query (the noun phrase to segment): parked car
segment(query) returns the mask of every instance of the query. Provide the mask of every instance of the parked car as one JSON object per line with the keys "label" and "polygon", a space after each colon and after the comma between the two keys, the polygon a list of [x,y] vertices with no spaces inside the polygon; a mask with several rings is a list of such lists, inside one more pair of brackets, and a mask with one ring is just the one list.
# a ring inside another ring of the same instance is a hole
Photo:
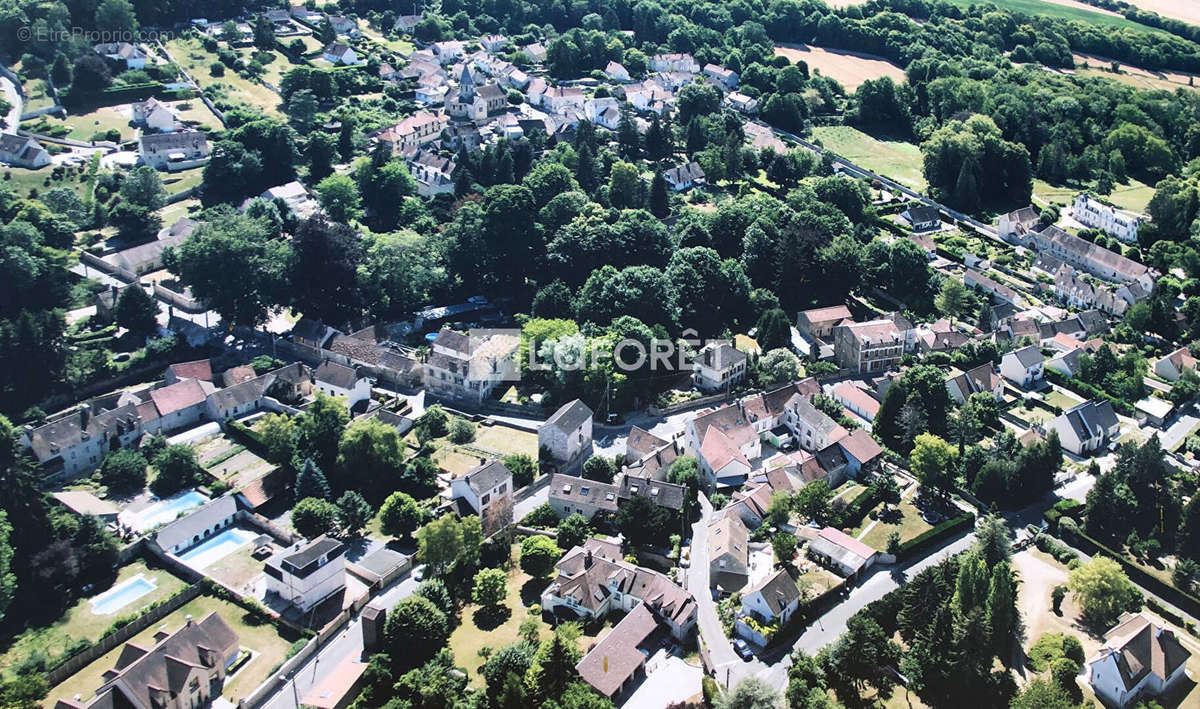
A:
{"label": "parked car", "polygon": [[738,655],[744,660],[748,661],[753,659],[753,653],[749,645],[744,639],[738,638],[733,643],[734,648]]}

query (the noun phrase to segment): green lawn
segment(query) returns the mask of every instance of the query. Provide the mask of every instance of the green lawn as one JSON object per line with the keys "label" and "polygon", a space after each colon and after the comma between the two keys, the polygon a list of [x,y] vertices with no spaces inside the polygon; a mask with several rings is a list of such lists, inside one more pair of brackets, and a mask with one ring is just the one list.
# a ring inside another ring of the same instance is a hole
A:
{"label": "green lawn", "polygon": [[36,170],[7,166],[2,166],[0,170],[0,179],[6,185],[23,197],[27,197],[32,189],[42,192],[58,187],[68,187],[73,189],[83,198],[86,184],[78,180],[78,170],[75,176],[57,180],[53,178],[54,166],[46,166]]}
{"label": "green lawn", "polygon": [[196,38],[177,38],[167,42],[166,46],[175,62],[187,70],[201,86],[231,103],[240,103],[276,117],[281,116],[278,109],[280,97],[264,85],[244,79],[231,69],[226,68],[224,76],[214,77],[210,71],[210,67],[217,59],[216,55],[208,53]]}
{"label": "green lawn", "polygon": [[[241,646],[257,654],[231,678],[227,680],[222,695],[235,703],[259,685],[284,658],[292,641],[280,636],[273,625],[248,623],[247,612],[235,604],[210,596],[201,596],[186,604],[164,619],[163,623],[153,625],[129,640],[146,648],[153,645],[153,636],[164,623],[168,632],[173,632],[182,627],[188,614],[198,620],[215,611],[228,623],[238,636]],[[117,647],[51,690],[48,696],[48,706],[58,699],[68,699],[78,694],[89,698],[103,682],[102,676],[105,671],[113,667],[121,651],[121,647]]]}
{"label": "green lawn", "polygon": [[383,36],[380,32],[364,23],[360,28],[361,33],[363,37],[379,44],[390,51],[406,57],[413,52],[414,48],[413,44],[408,40],[400,38],[391,38]]}
{"label": "green lawn", "polygon": [[992,4],[1009,11],[1023,13],[1029,15],[1039,15],[1086,22],[1103,27],[1122,29],[1134,29],[1149,33],[1167,34],[1158,30],[1129,20],[1121,16],[1116,16],[1085,8],[1048,2],[1044,0],[990,0],[986,3],[981,3],[976,0],[949,0],[954,4],[965,7],[974,4]]}
{"label": "green lawn", "polygon": [[83,141],[91,141],[95,134],[115,130],[119,132],[122,141],[132,139],[135,131],[130,125],[131,118],[126,106],[106,106],[85,114],[70,114],[64,119],[53,116],[43,116],[22,123],[22,128],[36,132],[42,132]]}
{"label": "green lawn", "polygon": [[169,194],[177,194],[202,184],[204,167],[202,166],[176,172],[163,173],[163,182],[166,189]]}
{"label": "green lawn", "polygon": [[[1112,194],[1103,198],[1123,209],[1143,213],[1154,193],[1154,187],[1131,178],[1127,183],[1117,185]],[[1034,179],[1034,196],[1045,202],[1054,202],[1069,205],[1080,191],[1092,189],[1095,185],[1058,186],[1052,185],[1040,179]]]}
{"label": "green lawn", "polygon": [[536,459],[538,454],[537,434],[502,425],[484,426],[475,424],[476,439],[471,443],[463,445],[452,444],[447,438],[436,439],[437,450],[434,456],[435,462],[444,469],[456,475],[461,475],[480,464],[481,451],[498,453],[504,456],[515,454],[526,454]]}
{"label": "green lawn", "polygon": [[1068,395],[1058,390],[1053,390],[1044,395],[1044,401],[1048,404],[1065,410],[1083,402],[1079,399]]}
{"label": "green lawn", "polygon": [[47,83],[42,79],[38,79],[24,83],[25,98],[24,111],[29,112],[54,105],[54,101],[49,93]]}
{"label": "green lawn", "polygon": [[[932,527],[922,519],[920,511],[914,506],[910,500],[903,500],[899,506],[902,516],[899,520],[892,522],[879,521],[860,541],[880,551],[886,551],[888,538],[894,530],[899,532],[901,542],[909,541],[928,530]],[[867,525],[871,521],[868,516]]]}
{"label": "green lawn", "polygon": [[[486,660],[478,654],[481,648],[490,647],[494,652],[518,641],[518,630],[521,623],[528,614],[528,606],[539,603],[540,593],[550,583],[550,579],[534,579],[514,565],[508,576],[508,594],[501,612],[490,614],[481,611],[481,607],[473,603],[466,604],[461,611],[461,622],[451,635],[449,643],[457,665],[466,669],[471,685],[478,688],[483,687],[485,682],[478,670]],[[549,637],[551,630],[539,617],[541,639]]]}
{"label": "green lawn", "polygon": [[[111,614],[93,614],[90,599],[82,599],[66,611],[60,619],[51,625],[35,629],[28,629],[19,635],[0,657],[0,670],[7,675],[13,666],[38,653],[50,658],[57,656],[69,645],[80,640],[96,641],[109,626],[119,617],[131,615],[150,604],[170,596],[185,587],[185,582],[162,569],[151,569],[140,559],[120,569],[113,586],[141,574],[157,586],[153,591]],[[92,598],[106,591],[109,587],[96,589]]]}
{"label": "green lawn", "polygon": [[850,126],[818,126],[813,129],[814,136],[826,148],[864,167],[894,180],[905,186],[918,191],[923,191],[928,187],[923,174],[922,157],[918,146],[909,142],[883,137],[878,138]]}

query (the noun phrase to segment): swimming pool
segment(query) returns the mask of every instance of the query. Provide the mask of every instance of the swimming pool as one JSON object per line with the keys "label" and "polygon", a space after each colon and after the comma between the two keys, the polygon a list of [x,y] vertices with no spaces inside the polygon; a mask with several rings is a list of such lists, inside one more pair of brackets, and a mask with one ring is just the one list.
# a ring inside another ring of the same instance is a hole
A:
{"label": "swimming pool", "polygon": [[175,520],[181,514],[205,504],[208,500],[207,496],[195,491],[187,491],[172,498],[161,500],[138,512],[127,512],[123,514],[122,522],[137,532],[144,532]]}
{"label": "swimming pool", "polygon": [[226,530],[180,554],[179,558],[195,569],[201,570],[234,552],[247,544],[257,536],[254,532],[234,527]]}
{"label": "swimming pool", "polygon": [[155,590],[156,584],[139,573],[91,600],[93,613],[102,615],[111,614],[139,598]]}

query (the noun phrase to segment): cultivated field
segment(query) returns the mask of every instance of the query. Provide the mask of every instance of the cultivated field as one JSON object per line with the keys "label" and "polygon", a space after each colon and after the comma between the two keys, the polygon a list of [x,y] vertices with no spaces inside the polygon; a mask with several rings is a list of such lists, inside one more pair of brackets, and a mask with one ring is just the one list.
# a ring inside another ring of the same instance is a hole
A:
{"label": "cultivated field", "polygon": [[1179,87],[1195,88],[1195,75],[1171,71],[1152,71],[1119,62],[1119,72],[1115,73],[1111,71],[1112,60],[1101,56],[1078,54],[1073,54],[1076,67],[1075,73],[1082,76],[1097,76],[1114,80],[1140,89],[1173,91]]}
{"label": "cultivated field", "polygon": [[1131,4],[1143,10],[1154,12],[1165,17],[1173,18],[1194,24],[1200,25],[1200,4],[1192,0],[1128,0]]}
{"label": "cultivated field", "polygon": [[[1134,29],[1140,31],[1167,34],[1159,30],[1133,22],[1116,13],[1092,6],[1076,0],[991,0],[991,3],[1003,9],[1032,16],[1039,15],[1088,22],[1096,25],[1124,29]],[[949,0],[955,4],[966,7],[978,3],[974,0]],[[1190,0],[1178,0],[1182,3]]]}
{"label": "cultivated field", "polygon": [[843,85],[848,92],[852,92],[867,80],[890,76],[897,82],[902,82],[906,76],[901,68],[880,57],[873,55],[795,44],[788,44],[775,47],[775,55],[787,57],[791,61],[805,61],[810,69],[836,80]]}
{"label": "cultivated field", "polygon": [[922,157],[918,146],[909,142],[882,137],[877,138],[855,128],[847,126],[820,126],[812,128],[814,136],[826,148],[862,166],[892,179],[909,188],[922,191],[928,187],[923,175]]}

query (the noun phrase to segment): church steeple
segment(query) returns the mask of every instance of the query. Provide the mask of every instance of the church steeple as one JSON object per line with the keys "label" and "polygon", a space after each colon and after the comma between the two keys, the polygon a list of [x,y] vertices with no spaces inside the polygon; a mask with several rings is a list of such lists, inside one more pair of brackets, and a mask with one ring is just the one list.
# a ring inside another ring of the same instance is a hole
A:
{"label": "church steeple", "polygon": [[459,88],[459,101],[465,103],[472,101],[475,95],[475,86],[474,81],[468,66],[464,64],[460,77]]}

